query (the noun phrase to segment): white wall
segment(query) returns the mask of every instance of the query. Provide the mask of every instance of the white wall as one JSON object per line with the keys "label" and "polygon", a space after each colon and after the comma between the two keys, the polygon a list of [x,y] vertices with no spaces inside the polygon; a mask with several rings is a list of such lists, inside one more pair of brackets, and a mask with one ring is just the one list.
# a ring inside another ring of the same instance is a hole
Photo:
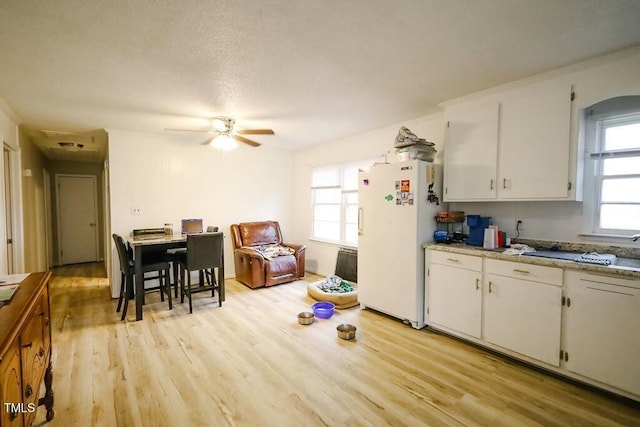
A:
{"label": "white wall", "polygon": [[436,113],[428,116],[399,123],[365,133],[352,136],[329,142],[309,149],[298,151],[295,156],[294,172],[296,177],[294,202],[295,206],[295,242],[307,244],[306,265],[307,270],[318,274],[327,275],[334,273],[337,253],[339,246],[333,244],[310,240],[312,233],[312,211],[310,191],[312,167],[321,165],[366,159],[387,154],[388,162],[396,162],[396,156],[393,144],[400,126],[405,126],[418,136],[435,143],[438,151],[435,163],[441,163],[441,153],[444,134],[443,113]]}
{"label": "white wall", "polygon": [[[134,229],[140,228],[161,227],[166,223],[173,223],[174,231],[180,229],[180,221],[184,218],[203,218],[205,226],[218,226],[225,234],[225,277],[234,277],[233,254],[229,228],[232,223],[272,219],[280,221],[284,237],[288,239],[292,235],[293,225],[292,199],[295,177],[292,171],[293,157],[292,152],[265,147],[255,148],[241,146],[232,152],[224,152],[192,142],[186,143],[169,137],[112,130],[108,130],[109,138],[109,175],[111,232],[127,236]],[[138,216],[130,215],[131,206],[142,208],[142,214]],[[117,262],[113,262],[111,277],[119,278]],[[116,248],[111,244],[113,260],[117,260]]]}

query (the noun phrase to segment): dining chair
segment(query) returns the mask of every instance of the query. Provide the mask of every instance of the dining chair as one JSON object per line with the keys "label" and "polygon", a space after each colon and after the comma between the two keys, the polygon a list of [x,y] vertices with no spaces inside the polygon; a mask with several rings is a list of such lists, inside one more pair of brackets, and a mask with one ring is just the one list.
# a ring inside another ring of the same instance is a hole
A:
{"label": "dining chair", "polygon": [[[224,265],[223,232],[213,233],[195,234],[187,236],[187,248],[186,253],[179,253],[177,257],[179,269],[179,278],[181,294],[181,302],[184,302],[185,294],[188,298],[189,302],[189,313],[192,313],[192,294],[210,290],[213,298],[217,289],[218,293],[218,305],[222,307],[222,302],[225,294],[224,289]],[[199,277],[198,283],[192,283],[191,272],[197,272]],[[205,281],[205,277],[210,280]]]}
{"label": "dining chair", "polygon": [[[120,312],[123,302],[124,304],[121,320],[125,320],[129,302],[134,293],[134,263],[132,251],[128,249],[124,239],[120,236],[114,233],[112,236],[116,246],[120,262],[121,284],[116,312]],[[171,294],[169,274],[170,269],[170,265],[166,258],[155,256],[159,254],[153,254],[142,258],[142,273],[157,272],[157,275],[145,276],[144,281],[158,279],[159,283],[159,287],[147,288],[144,291],[160,290],[161,301],[164,301],[164,294],[167,293],[169,309],[173,308]]]}

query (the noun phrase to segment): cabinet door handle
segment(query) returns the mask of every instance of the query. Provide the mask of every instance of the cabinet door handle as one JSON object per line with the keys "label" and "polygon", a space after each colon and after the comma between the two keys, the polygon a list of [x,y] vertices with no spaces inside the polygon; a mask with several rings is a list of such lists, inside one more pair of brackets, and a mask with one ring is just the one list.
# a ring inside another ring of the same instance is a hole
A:
{"label": "cabinet door handle", "polygon": [[451,262],[459,263],[460,261],[459,259],[449,258],[446,259]]}
{"label": "cabinet door handle", "polygon": [[40,348],[39,353],[38,353],[40,357],[43,357],[45,353],[44,349],[42,348]]}
{"label": "cabinet door handle", "polygon": [[492,283],[493,282],[489,281],[488,292],[491,293],[492,293]]}
{"label": "cabinet door handle", "polygon": [[518,269],[513,269],[514,272],[524,274],[530,274],[530,272],[526,270]]}
{"label": "cabinet door handle", "polygon": [[31,385],[29,384],[28,384],[25,391],[25,394],[27,398],[31,396],[33,393],[33,389]]}
{"label": "cabinet door handle", "polygon": [[11,422],[17,418],[18,416],[18,412],[13,410],[12,410],[9,415],[9,421]]}
{"label": "cabinet door handle", "polygon": [[27,344],[23,345],[23,348],[28,348],[32,347],[32,342],[28,342]]}
{"label": "cabinet door handle", "polygon": [[479,279],[476,278],[476,290],[479,290],[480,286],[479,285]]}
{"label": "cabinet door handle", "polygon": [[493,190],[494,188],[494,179],[490,179],[490,190]]}

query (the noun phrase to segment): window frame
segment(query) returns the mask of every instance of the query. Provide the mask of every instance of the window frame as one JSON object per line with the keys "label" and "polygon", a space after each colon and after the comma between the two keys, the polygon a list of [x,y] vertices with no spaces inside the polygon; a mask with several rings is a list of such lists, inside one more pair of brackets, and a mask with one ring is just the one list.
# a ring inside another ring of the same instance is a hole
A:
{"label": "window frame", "polygon": [[611,228],[601,227],[601,215],[603,206],[612,204],[640,206],[640,202],[629,202],[611,201],[603,202],[602,197],[604,181],[617,179],[640,178],[640,168],[637,173],[628,174],[604,175],[605,159],[636,157],[640,163],[640,143],[638,148],[626,149],[612,149],[608,150],[604,147],[607,129],[623,125],[640,124],[640,111],[632,113],[612,113],[593,119],[594,138],[591,152],[587,151],[587,158],[593,177],[592,198],[593,206],[591,218],[591,232],[595,234],[626,237],[639,231],[635,229]]}
{"label": "window frame", "polygon": [[[358,246],[358,242],[353,242],[347,241],[347,225],[352,223],[347,223],[347,209],[355,204],[349,201],[349,196],[358,194],[357,180],[355,188],[345,188],[345,171],[351,168],[356,168],[360,170],[382,160],[382,156],[377,157],[369,158],[358,160],[314,166],[311,171],[311,184],[310,188],[311,210],[311,235],[310,240],[317,241],[355,248]],[[316,236],[316,222],[321,221],[316,219],[316,206],[335,206],[340,205],[339,230],[339,238],[336,240],[322,236]],[[337,168],[338,172],[338,185],[314,185],[314,173],[319,170],[328,168]],[[324,190],[327,189],[340,189],[340,203],[316,202],[315,194],[315,190]],[[359,206],[356,202],[355,207]]]}

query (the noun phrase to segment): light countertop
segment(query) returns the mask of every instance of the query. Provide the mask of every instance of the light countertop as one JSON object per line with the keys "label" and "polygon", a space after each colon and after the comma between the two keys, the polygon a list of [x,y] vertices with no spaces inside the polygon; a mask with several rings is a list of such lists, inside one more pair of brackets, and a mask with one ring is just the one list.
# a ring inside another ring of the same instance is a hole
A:
{"label": "light countertop", "polygon": [[618,265],[606,266],[583,263],[567,260],[544,258],[527,256],[504,254],[504,249],[488,250],[481,247],[473,246],[460,243],[428,243],[423,246],[430,249],[448,252],[457,253],[516,262],[579,270],[637,278],[640,279],[640,259],[620,257],[618,257]]}

